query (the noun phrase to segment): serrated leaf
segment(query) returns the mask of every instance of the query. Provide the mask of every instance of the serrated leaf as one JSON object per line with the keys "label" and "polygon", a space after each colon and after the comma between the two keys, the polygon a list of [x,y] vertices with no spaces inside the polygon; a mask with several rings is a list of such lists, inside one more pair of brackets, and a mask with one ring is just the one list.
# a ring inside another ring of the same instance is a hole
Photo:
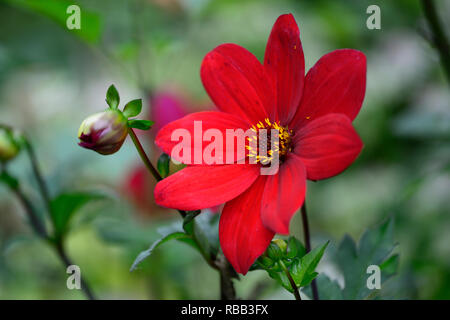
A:
{"label": "serrated leaf", "polygon": [[126,104],[123,110],[123,113],[126,118],[134,117],[140,114],[140,113],[142,109],[142,99],[136,99],[131,101]]}
{"label": "serrated leaf", "polygon": [[323,255],[325,250],[329,243],[329,240],[323,246],[317,247],[292,264],[290,272],[294,280],[298,287],[303,287],[309,285],[311,282],[318,274],[315,270]]}
{"label": "serrated leaf", "polygon": [[135,119],[137,120],[129,120],[128,123],[129,127],[138,129],[143,130],[148,130],[153,126],[154,122],[149,120],[139,120]]}
{"label": "serrated leaf", "polygon": [[190,238],[190,236],[183,232],[175,232],[167,235],[156,241],[146,250],[141,252],[137,257],[133,263],[130,269],[130,272],[136,269],[136,268],[140,263],[151,255],[153,251],[161,245],[171,240],[177,239],[178,240]]}
{"label": "serrated leaf", "polygon": [[[337,282],[332,280],[326,275],[326,274],[322,273],[317,276],[316,281],[318,289],[319,287],[319,292],[320,300],[343,300],[342,290],[340,286]],[[302,291],[311,298],[312,296],[311,285],[309,286]]]}
{"label": "serrated leaf", "polygon": [[375,228],[369,229],[364,233],[359,242],[358,248],[354,241],[348,236],[344,237],[339,247],[335,258],[338,265],[343,274],[345,285],[343,291],[343,295],[344,299],[364,299],[373,295],[373,290],[367,288],[367,280],[368,276],[367,271],[368,266],[373,265],[384,266],[384,271],[382,268],[382,283],[393,273],[392,268],[396,267],[395,262],[397,258],[392,258],[393,260],[389,261],[389,256],[396,245],[393,236],[393,231],[394,225],[392,219]]}
{"label": "serrated leaf", "polygon": [[169,174],[170,162],[170,156],[165,153],[162,153],[160,157],[158,158],[157,165],[158,172],[159,172],[162,178],[166,178]]}
{"label": "serrated leaf", "polygon": [[68,230],[69,224],[70,221],[73,217],[83,206],[92,201],[97,200],[104,199],[103,195],[96,194],[83,192],[73,192],[71,193],[64,193],[59,195],[51,201],[50,205],[51,207],[51,216],[53,223],[55,231],[55,236],[58,238],[62,237]]}
{"label": "serrated leaf", "polygon": [[110,108],[113,109],[117,109],[120,102],[120,97],[118,92],[114,85],[111,85],[108,89],[106,95],[106,101]]}

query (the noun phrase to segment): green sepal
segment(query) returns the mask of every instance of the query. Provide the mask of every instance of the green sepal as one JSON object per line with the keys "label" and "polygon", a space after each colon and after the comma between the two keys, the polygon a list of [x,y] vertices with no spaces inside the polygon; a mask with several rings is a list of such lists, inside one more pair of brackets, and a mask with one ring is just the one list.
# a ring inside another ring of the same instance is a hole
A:
{"label": "green sepal", "polygon": [[123,110],[123,113],[126,118],[134,117],[140,114],[140,113],[142,109],[142,99],[136,99],[131,101],[126,104]]}
{"label": "green sepal", "polygon": [[120,97],[118,92],[114,85],[111,85],[108,89],[106,95],[106,101],[110,108],[113,109],[118,109],[118,108],[120,101]]}
{"label": "green sepal", "polygon": [[143,130],[148,130],[153,126],[154,122],[149,120],[140,120],[136,119],[134,120],[128,120],[128,125],[131,129],[132,128]]}

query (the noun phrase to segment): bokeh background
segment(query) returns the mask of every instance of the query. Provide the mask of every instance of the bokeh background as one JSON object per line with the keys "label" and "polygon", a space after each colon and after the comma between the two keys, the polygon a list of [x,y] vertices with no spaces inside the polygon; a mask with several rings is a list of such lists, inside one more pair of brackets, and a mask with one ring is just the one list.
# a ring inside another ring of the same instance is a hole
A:
{"label": "bokeh background", "polygon": [[[330,238],[331,244],[319,269],[339,278],[327,257],[346,233],[357,240],[365,229],[393,216],[395,222],[396,252],[400,254],[398,298],[450,299],[450,90],[437,53],[428,40],[429,35],[420,2],[415,0],[382,1],[370,0],[272,0],[92,0],[76,1],[54,0],[0,0],[0,121],[25,131],[31,138],[52,194],[74,189],[100,192],[107,196],[105,200],[86,206],[74,219],[67,243],[68,252],[90,283],[98,297],[108,299],[219,299],[219,275],[207,266],[198,253],[183,243],[173,241],[162,246],[134,272],[128,271],[137,254],[159,237],[157,230],[180,218],[175,211],[161,209],[154,205],[152,193],[154,182],[144,170],[130,140],[116,155],[104,157],[77,146],[77,128],[85,117],[106,108],[104,98],[108,85],[115,83],[123,102],[143,97],[145,117],[155,120],[157,126],[190,112],[214,108],[203,89],[199,75],[200,62],[206,53],[221,43],[232,42],[244,46],[262,60],[266,42],[273,24],[280,14],[293,13],[300,28],[307,70],[324,54],[338,48],[355,48],[366,53],[368,64],[366,99],[360,113],[354,123],[365,145],[361,156],[346,172],[332,179],[315,183],[308,182],[307,200],[314,245]],[[0,299],[83,299],[81,291],[67,289],[65,269],[51,249],[31,232],[20,204],[0,185]],[[235,284],[241,298],[292,299],[291,295],[260,271],[254,271]],[[21,155],[10,167],[36,206],[43,209],[26,155]],[[66,9],[72,3],[81,7],[81,30],[71,31],[66,28]],[[366,8],[374,3],[381,7],[381,30],[368,30]],[[435,1],[445,30],[449,32],[450,1]],[[146,148],[155,162],[161,152],[152,144],[155,129],[150,133],[140,133]],[[291,224],[293,234],[302,238],[299,216]]]}

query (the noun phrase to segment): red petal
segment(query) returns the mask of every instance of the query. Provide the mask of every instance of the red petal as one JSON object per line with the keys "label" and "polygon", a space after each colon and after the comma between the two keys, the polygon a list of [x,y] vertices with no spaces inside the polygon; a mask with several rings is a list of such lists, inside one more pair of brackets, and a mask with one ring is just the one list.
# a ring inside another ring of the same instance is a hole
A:
{"label": "red petal", "polygon": [[260,176],[250,188],[243,194],[226,204],[222,212],[219,225],[219,237],[222,250],[225,256],[237,272],[245,275],[250,267],[259,256],[265,251],[273,237],[274,233],[263,226],[261,219],[260,211],[261,207],[261,200],[266,180],[266,176]]}
{"label": "red petal", "polygon": [[236,164],[232,165],[202,166],[189,166],[161,181],[156,186],[154,192],[156,203],[161,206],[183,210],[197,210],[212,207],[228,201],[236,197],[246,190],[256,179],[259,175],[260,166],[248,164]]}
{"label": "red petal", "polygon": [[299,30],[295,20],[292,14],[286,14],[279,17],[273,27],[266,48],[264,65],[275,81],[276,82],[278,118],[284,126],[288,124],[293,117],[299,104],[302,95],[305,72],[305,65]]}
{"label": "red petal", "polygon": [[289,224],[292,217],[301,206],[304,201],[306,190],[306,175],[305,168],[300,158],[294,154],[290,154],[286,161],[280,166],[278,174],[268,176],[262,200],[262,204],[261,217],[264,225],[269,229],[276,233],[289,235]]}
{"label": "red petal", "polygon": [[307,174],[307,178],[311,180],[318,180],[328,178],[338,174],[347,168],[358,156],[363,146],[362,142],[347,116],[340,114],[328,114],[309,123],[294,135],[295,153],[300,156],[306,168]]}
{"label": "red petal", "polygon": [[310,121],[329,113],[341,113],[347,115],[352,121],[357,115],[362,105],[365,93],[366,83],[366,59],[364,54],[360,51],[348,49],[344,49],[334,51],[323,56],[309,71],[306,76],[304,88],[304,93],[298,110],[292,122],[291,127],[297,128],[306,122]]}
{"label": "red petal", "polygon": [[[155,142],[164,152],[172,156],[175,160],[189,164],[204,164],[203,150],[212,142],[206,141],[202,141],[204,136],[200,136],[199,143],[194,143],[194,137],[196,136],[194,132],[194,121],[201,121],[202,135],[209,129],[218,129],[222,134],[223,139],[226,139],[226,129],[243,129],[244,133],[249,128],[249,124],[238,117],[228,113],[211,111],[209,112],[200,112],[191,114],[170,123],[162,128],[158,133]],[[221,164],[228,163],[226,154],[233,152],[233,159],[237,160],[236,155],[238,154],[237,147],[237,141],[233,144],[229,143],[222,141],[223,149],[223,156]],[[183,161],[177,156],[178,152],[172,153],[172,149],[177,145],[184,146],[186,150],[190,150],[190,154],[189,161]],[[177,137],[173,142],[171,138],[173,133],[176,129],[186,129],[190,134],[190,139],[185,140]],[[195,154],[200,155],[196,158],[202,162],[194,162],[195,158]]]}
{"label": "red petal", "polygon": [[231,113],[248,120],[251,124],[267,118],[267,114],[266,110],[270,110],[275,107],[274,88],[273,83],[265,69],[255,56],[245,49],[235,44],[225,44],[219,46],[206,55],[201,66],[201,76],[204,87],[213,101],[220,110],[226,112]]}

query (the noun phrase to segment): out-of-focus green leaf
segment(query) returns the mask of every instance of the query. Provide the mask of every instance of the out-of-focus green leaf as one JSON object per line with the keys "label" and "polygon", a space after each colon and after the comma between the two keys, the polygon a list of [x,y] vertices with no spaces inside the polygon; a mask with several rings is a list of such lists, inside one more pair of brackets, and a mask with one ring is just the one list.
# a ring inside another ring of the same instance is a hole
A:
{"label": "out-of-focus green leaf", "polygon": [[[320,287],[319,295],[320,300],[343,300],[343,296],[341,288],[337,282],[332,280],[326,275],[326,274],[322,273],[317,276],[316,280],[318,289]],[[306,290],[303,292],[310,297],[312,297],[311,285],[304,289]]]}
{"label": "out-of-focus green leaf", "polygon": [[120,97],[118,92],[114,85],[110,85],[110,86],[107,91],[106,96],[106,101],[110,108],[113,109],[117,109],[120,102]]}
{"label": "out-of-focus green leaf", "polygon": [[211,212],[204,210],[201,214],[194,219],[193,229],[194,235],[198,243],[202,250],[210,256],[214,258],[217,254],[220,246],[219,244],[218,227],[218,222],[219,220],[217,215]]}
{"label": "out-of-focus green leaf", "polygon": [[8,172],[2,171],[0,174],[0,182],[4,183],[12,189],[17,189],[19,184],[18,180],[7,173]]}
{"label": "out-of-focus green leaf", "polygon": [[139,115],[142,109],[142,99],[136,99],[131,101],[126,104],[123,110],[123,113],[126,118],[133,117]]}
{"label": "out-of-focus green leaf", "polygon": [[90,202],[96,200],[104,199],[103,195],[96,194],[83,192],[75,192],[71,193],[64,193],[59,195],[51,201],[51,215],[55,230],[55,236],[58,238],[62,237],[68,230],[68,226],[71,219],[78,210],[85,205]]}
{"label": "out-of-focus green leaf", "polygon": [[340,269],[343,273],[345,284],[343,291],[343,295],[344,299],[365,299],[375,291],[367,288],[367,280],[368,276],[367,271],[368,266],[373,265],[380,266],[382,273],[382,283],[390,276],[395,273],[392,269],[396,266],[397,258],[388,259],[390,254],[396,245],[393,238],[393,232],[394,224],[392,219],[375,228],[369,229],[365,232],[360,240],[358,248],[355,243],[349,236],[345,236],[338,249],[336,256],[336,260]]}
{"label": "out-of-focus green leaf", "polygon": [[[101,34],[101,20],[99,14],[84,9],[83,6],[77,4],[76,1],[62,0],[2,0],[2,1],[18,8],[23,9],[43,15],[54,21],[69,32],[74,34],[83,40],[89,43],[96,43],[99,41]],[[81,22],[80,29],[75,29],[69,30],[67,27],[67,20],[72,14],[66,10],[72,5],[78,5],[80,8],[80,17]]]}
{"label": "out-of-focus green leaf", "polygon": [[133,263],[130,269],[130,271],[131,271],[135,270],[138,265],[139,264],[144,260],[149,257],[156,248],[165,243],[171,240],[178,239],[178,240],[183,239],[189,238],[191,237],[187,234],[183,232],[175,232],[169,234],[154,242],[150,247],[150,248],[146,250],[141,252],[137,257]]}

